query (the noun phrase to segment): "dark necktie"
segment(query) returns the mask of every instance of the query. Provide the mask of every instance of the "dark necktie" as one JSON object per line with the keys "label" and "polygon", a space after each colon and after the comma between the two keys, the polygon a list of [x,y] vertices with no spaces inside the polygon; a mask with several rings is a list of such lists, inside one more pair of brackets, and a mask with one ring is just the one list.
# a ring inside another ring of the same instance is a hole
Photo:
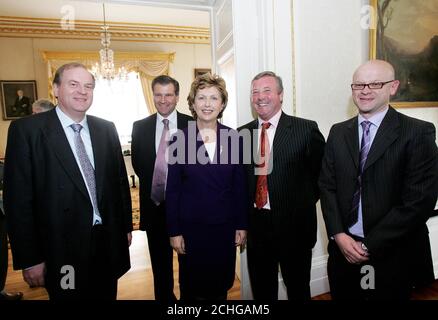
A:
{"label": "dark necktie", "polygon": [[94,210],[100,218],[100,214],[98,209],[96,191],[95,174],[94,169],[86,152],[85,146],[81,137],[80,132],[83,128],[81,124],[72,124],[71,127],[74,132],[74,142],[78,159],[84,175],[86,184],[87,184],[91,198]]}
{"label": "dark necktie", "polygon": [[157,206],[165,199],[165,188],[167,176],[167,165],[165,157],[165,153],[168,145],[169,121],[168,119],[162,119],[164,127],[162,133],[156,157],[153,176],[152,182],[151,193],[151,198]]}
{"label": "dark necktie", "polygon": [[357,182],[357,187],[355,192],[353,196],[352,206],[349,224],[350,227],[355,224],[358,220],[358,211],[361,195],[361,183],[364,166],[370,149],[371,143],[370,131],[370,127],[372,123],[368,121],[363,121],[361,124],[363,131],[361,142],[360,156],[359,159],[360,160],[359,165],[359,172]]}
{"label": "dark necktie", "polygon": [[261,209],[266,205],[268,196],[267,172],[268,168],[269,152],[270,149],[269,144],[269,139],[266,130],[272,125],[268,122],[262,123],[262,130],[260,138],[260,147],[259,152],[260,160],[260,165],[258,166],[259,170],[259,174],[257,178],[256,191],[255,200],[256,208]]}

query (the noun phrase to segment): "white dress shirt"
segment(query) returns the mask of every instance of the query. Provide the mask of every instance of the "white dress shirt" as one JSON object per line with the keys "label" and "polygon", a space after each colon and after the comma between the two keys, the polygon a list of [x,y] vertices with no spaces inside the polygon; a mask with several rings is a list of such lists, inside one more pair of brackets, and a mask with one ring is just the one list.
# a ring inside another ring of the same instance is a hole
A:
{"label": "white dress shirt", "polygon": [[[158,152],[159,145],[161,137],[164,127],[164,125],[162,120],[165,119],[164,117],[157,112],[156,130],[155,139],[155,144],[156,152]],[[177,113],[176,108],[167,118],[169,121],[169,137],[170,137],[175,133],[177,132]]]}
{"label": "white dress shirt", "polygon": [[[102,224],[102,220],[98,213],[98,208],[95,208],[90,191],[88,186],[81,166],[78,157],[74,141],[74,131],[70,126],[76,122],[67,115],[57,106],[56,108],[56,112],[63,128],[71,149],[74,155],[77,164],[79,168],[81,173],[91,201],[93,205],[93,219],[92,224]],[[90,134],[86,115],[83,120],[79,124],[83,127],[80,132],[81,137],[83,141],[87,155],[94,169],[95,168],[93,151],[92,146]]]}
{"label": "white dress shirt", "polygon": [[[370,129],[370,151],[378,129],[382,122],[389,108],[385,108],[387,109],[375,115],[368,119],[365,119],[362,115],[358,115],[359,144],[359,152],[360,154],[361,142],[363,133],[363,129],[361,124],[363,121],[367,121],[371,122]],[[362,199],[360,194],[358,210],[358,221],[354,225],[349,228],[349,232],[354,235],[364,238],[363,222],[362,211]]]}
{"label": "white dress shirt", "polygon": [[215,142],[207,142],[209,143],[204,143],[204,145],[206,149],[208,155],[210,159],[210,162],[213,163],[216,151],[216,147],[217,143]]}

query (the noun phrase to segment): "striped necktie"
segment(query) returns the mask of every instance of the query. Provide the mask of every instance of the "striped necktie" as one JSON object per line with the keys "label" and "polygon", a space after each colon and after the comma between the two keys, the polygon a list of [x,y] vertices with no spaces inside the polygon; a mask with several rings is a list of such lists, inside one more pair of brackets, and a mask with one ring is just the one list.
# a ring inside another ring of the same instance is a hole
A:
{"label": "striped necktie", "polygon": [[91,198],[94,210],[100,218],[100,214],[98,209],[96,192],[95,173],[94,169],[86,152],[85,146],[81,137],[80,132],[83,128],[81,124],[72,124],[71,127],[74,132],[74,142],[78,159],[84,175],[86,184],[87,184]]}
{"label": "striped necktie", "polygon": [[361,183],[363,171],[371,145],[370,128],[372,123],[368,121],[363,121],[361,124],[363,131],[361,142],[361,146],[359,160],[360,160],[359,165],[359,172],[357,182],[357,187],[355,192],[353,196],[352,207],[349,222],[349,226],[354,225],[358,220],[358,211],[361,195]]}

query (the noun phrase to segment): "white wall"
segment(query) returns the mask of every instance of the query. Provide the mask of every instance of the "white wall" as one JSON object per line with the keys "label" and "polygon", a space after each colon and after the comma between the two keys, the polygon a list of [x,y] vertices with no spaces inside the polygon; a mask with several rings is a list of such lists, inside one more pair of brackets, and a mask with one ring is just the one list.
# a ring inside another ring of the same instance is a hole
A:
{"label": "white wall", "polygon": [[[316,121],[325,137],[334,123],[348,119],[356,112],[350,97],[351,93],[350,84],[353,71],[366,57],[363,48],[367,38],[367,31],[362,29],[360,25],[363,0],[337,0],[334,6],[333,1],[319,0],[308,0],[306,1],[294,1],[293,15],[294,19],[296,95],[296,116],[311,119]],[[313,296],[329,290],[326,271],[327,253],[327,235],[319,206],[318,208],[318,241],[313,252],[313,261],[311,287]]]}

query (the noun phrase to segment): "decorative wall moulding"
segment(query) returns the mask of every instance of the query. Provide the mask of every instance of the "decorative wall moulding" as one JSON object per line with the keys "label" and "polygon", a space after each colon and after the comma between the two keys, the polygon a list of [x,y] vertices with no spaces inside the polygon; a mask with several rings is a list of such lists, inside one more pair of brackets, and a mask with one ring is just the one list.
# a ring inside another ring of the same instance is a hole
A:
{"label": "decorative wall moulding", "polygon": [[[59,19],[31,18],[0,16],[0,37],[17,37],[40,38],[63,39],[75,39],[96,40],[100,39],[101,29],[101,21],[92,21],[76,20],[73,29],[63,28]],[[159,25],[132,23],[108,22],[107,24],[111,26],[112,41],[156,42],[172,42],[202,44],[210,44],[210,28]]]}

